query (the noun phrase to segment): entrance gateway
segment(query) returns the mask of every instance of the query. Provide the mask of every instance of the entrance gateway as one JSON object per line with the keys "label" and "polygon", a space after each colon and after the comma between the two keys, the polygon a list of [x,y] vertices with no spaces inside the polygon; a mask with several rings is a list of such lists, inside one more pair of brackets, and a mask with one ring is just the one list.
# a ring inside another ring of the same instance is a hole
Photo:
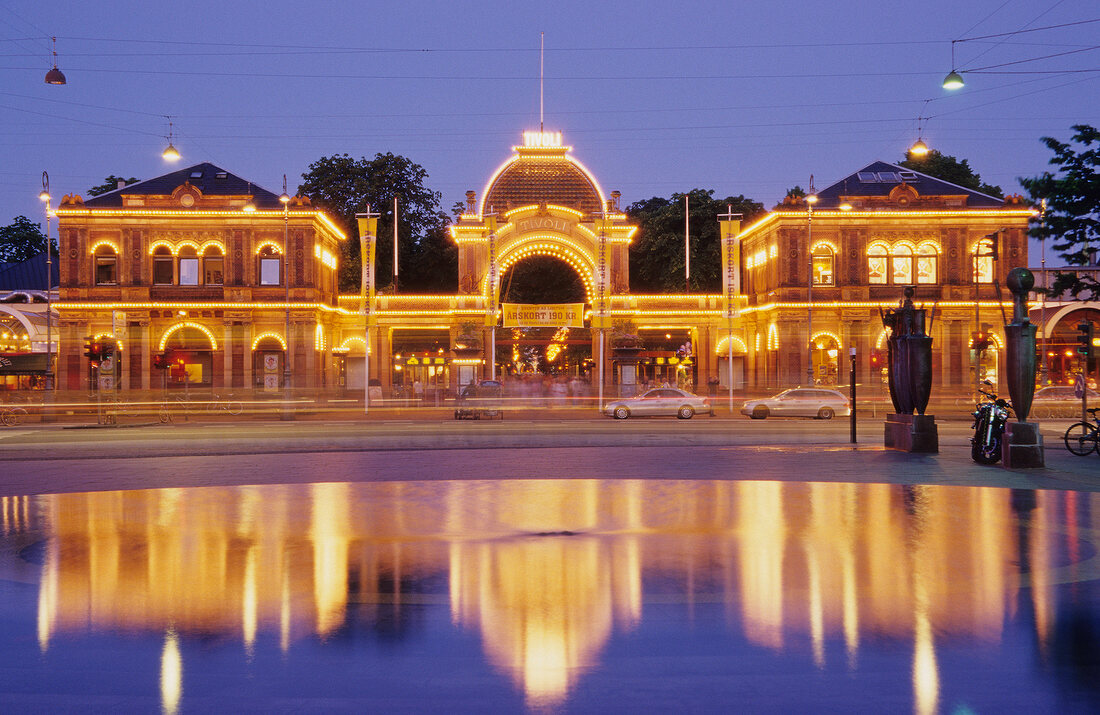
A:
{"label": "entrance gateway", "polygon": [[[467,208],[450,230],[459,250],[459,283],[461,293],[482,297],[487,355],[495,357],[510,372],[540,371],[587,375],[598,358],[598,328],[612,328],[617,297],[628,294],[628,249],[636,229],[618,207],[618,191],[608,199],[591,173],[570,155],[570,147],[562,145],[561,133],[525,132],[523,145],[491,175],[479,198],[473,191],[467,192]],[[582,286],[584,303],[526,304],[502,303],[502,279],[520,263],[538,257],[554,258],[576,272]]]}

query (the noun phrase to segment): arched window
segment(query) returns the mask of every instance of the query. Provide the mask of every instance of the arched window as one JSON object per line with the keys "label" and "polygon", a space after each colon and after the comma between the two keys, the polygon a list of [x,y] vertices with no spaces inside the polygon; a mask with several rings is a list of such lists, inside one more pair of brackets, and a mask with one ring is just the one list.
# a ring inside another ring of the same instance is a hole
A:
{"label": "arched window", "polygon": [[993,241],[989,238],[983,238],[975,244],[972,254],[972,273],[971,278],[973,282],[980,283],[992,283],[994,270],[993,247]]}
{"label": "arched window", "polygon": [[199,283],[199,260],[196,249],[190,246],[183,246],[179,251],[178,257],[179,271],[179,285],[184,286],[197,286]]}
{"label": "arched window", "polygon": [[819,244],[813,248],[812,257],[813,285],[830,286],[835,285],[834,272],[834,255],[832,250],[827,244]]}
{"label": "arched window", "polygon": [[891,282],[897,285],[907,285],[913,283],[914,269],[914,260],[913,249],[907,244],[902,243],[895,246],[891,256]]}
{"label": "arched window", "polygon": [[224,259],[221,250],[218,246],[211,245],[206,247],[203,258],[203,281],[204,285],[222,285],[223,281]]}
{"label": "arched window", "polygon": [[100,286],[112,286],[118,284],[118,261],[117,256],[113,247],[104,243],[95,249],[94,260],[95,285]]}
{"label": "arched window", "polygon": [[917,256],[917,284],[934,284],[938,281],[937,271],[938,251],[935,245],[928,243],[923,243],[918,247]]}
{"label": "arched window", "polygon": [[868,279],[870,284],[886,284],[888,281],[887,271],[888,253],[886,246],[882,244],[873,244],[867,248],[868,260]]}
{"label": "arched window", "polygon": [[274,245],[267,245],[262,248],[259,254],[259,281],[260,285],[281,285],[282,261],[279,250]]}
{"label": "arched window", "polygon": [[167,246],[159,246],[154,250],[153,257],[153,283],[156,285],[172,285],[174,282],[174,260],[170,250]]}

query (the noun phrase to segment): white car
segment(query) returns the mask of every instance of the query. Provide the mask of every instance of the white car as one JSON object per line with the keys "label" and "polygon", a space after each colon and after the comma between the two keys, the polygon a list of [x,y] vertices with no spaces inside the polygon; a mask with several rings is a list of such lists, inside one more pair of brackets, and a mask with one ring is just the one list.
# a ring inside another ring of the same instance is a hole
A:
{"label": "white car", "polygon": [[696,413],[714,414],[708,399],[677,388],[654,388],[636,397],[613,400],[605,405],[604,415],[618,419],[626,419],[631,416],[675,416],[681,419],[689,419]]}
{"label": "white car", "polygon": [[850,416],[850,402],[844,395],[835,390],[816,388],[796,388],[784,391],[772,397],[747,401],[742,405],[741,413],[755,419],[762,419],[773,416],[810,417],[820,419],[831,419],[834,415]]}

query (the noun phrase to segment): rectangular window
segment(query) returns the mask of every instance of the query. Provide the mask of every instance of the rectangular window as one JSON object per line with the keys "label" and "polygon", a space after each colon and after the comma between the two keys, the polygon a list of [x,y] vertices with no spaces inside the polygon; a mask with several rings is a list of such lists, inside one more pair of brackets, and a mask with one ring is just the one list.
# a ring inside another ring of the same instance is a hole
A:
{"label": "rectangular window", "polygon": [[204,258],[204,285],[223,285],[223,267],[224,261],[220,255],[215,257],[208,257]]}
{"label": "rectangular window", "polygon": [[868,258],[869,280],[870,284],[887,284],[887,258],[884,256],[872,256]]}
{"label": "rectangular window", "polygon": [[192,286],[198,285],[199,273],[198,258],[179,258],[179,284]]}
{"label": "rectangular window", "polygon": [[153,282],[157,285],[171,285],[173,282],[173,259],[169,256],[154,258],[153,273]]}
{"label": "rectangular window", "polygon": [[991,256],[978,256],[974,258],[976,271],[975,274],[976,282],[983,283],[993,283],[993,260]]}
{"label": "rectangular window", "polygon": [[265,258],[260,260],[260,285],[280,285],[281,259],[277,258]]}
{"label": "rectangular window", "polygon": [[906,285],[912,283],[912,261],[910,256],[896,256],[892,258],[892,282],[897,285]]}
{"label": "rectangular window", "polygon": [[834,284],[833,273],[833,255],[825,255],[823,256],[812,256],[813,268],[813,283],[816,285],[830,286]]}
{"label": "rectangular window", "polygon": [[936,256],[918,256],[917,261],[917,284],[932,284],[936,283]]}
{"label": "rectangular window", "polygon": [[96,285],[117,285],[117,259],[113,256],[108,257],[96,257],[95,282]]}

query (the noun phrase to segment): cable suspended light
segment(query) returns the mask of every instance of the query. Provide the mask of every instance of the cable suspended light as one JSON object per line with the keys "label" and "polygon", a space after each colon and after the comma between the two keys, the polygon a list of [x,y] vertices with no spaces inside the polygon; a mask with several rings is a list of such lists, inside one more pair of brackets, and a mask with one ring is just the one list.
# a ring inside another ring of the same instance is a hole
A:
{"label": "cable suspended light", "polygon": [[942,85],[944,89],[951,90],[956,90],[962,88],[965,84],[961,74],[958,73],[955,62],[954,49],[957,40],[953,40],[951,46],[951,62],[952,70],[945,78]]}
{"label": "cable suspended light", "polygon": [[53,67],[46,73],[44,81],[48,84],[59,85],[66,85],[66,79],[64,75],[57,66],[56,37],[52,37],[52,49]]}
{"label": "cable suspended light", "polygon": [[162,153],[162,159],[172,162],[180,160],[180,154],[172,144],[173,132],[173,123],[170,116],[165,115],[169,122],[169,133],[167,137],[168,145]]}
{"label": "cable suspended light", "polygon": [[922,131],[922,127],[924,119],[923,112],[927,106],[931,99],[926,99],[921,113],[918,117],[918,139],[910,148],[908,154],[913,157],[923,157],[927,155],[930,150],[927,144],[923,142]]}

